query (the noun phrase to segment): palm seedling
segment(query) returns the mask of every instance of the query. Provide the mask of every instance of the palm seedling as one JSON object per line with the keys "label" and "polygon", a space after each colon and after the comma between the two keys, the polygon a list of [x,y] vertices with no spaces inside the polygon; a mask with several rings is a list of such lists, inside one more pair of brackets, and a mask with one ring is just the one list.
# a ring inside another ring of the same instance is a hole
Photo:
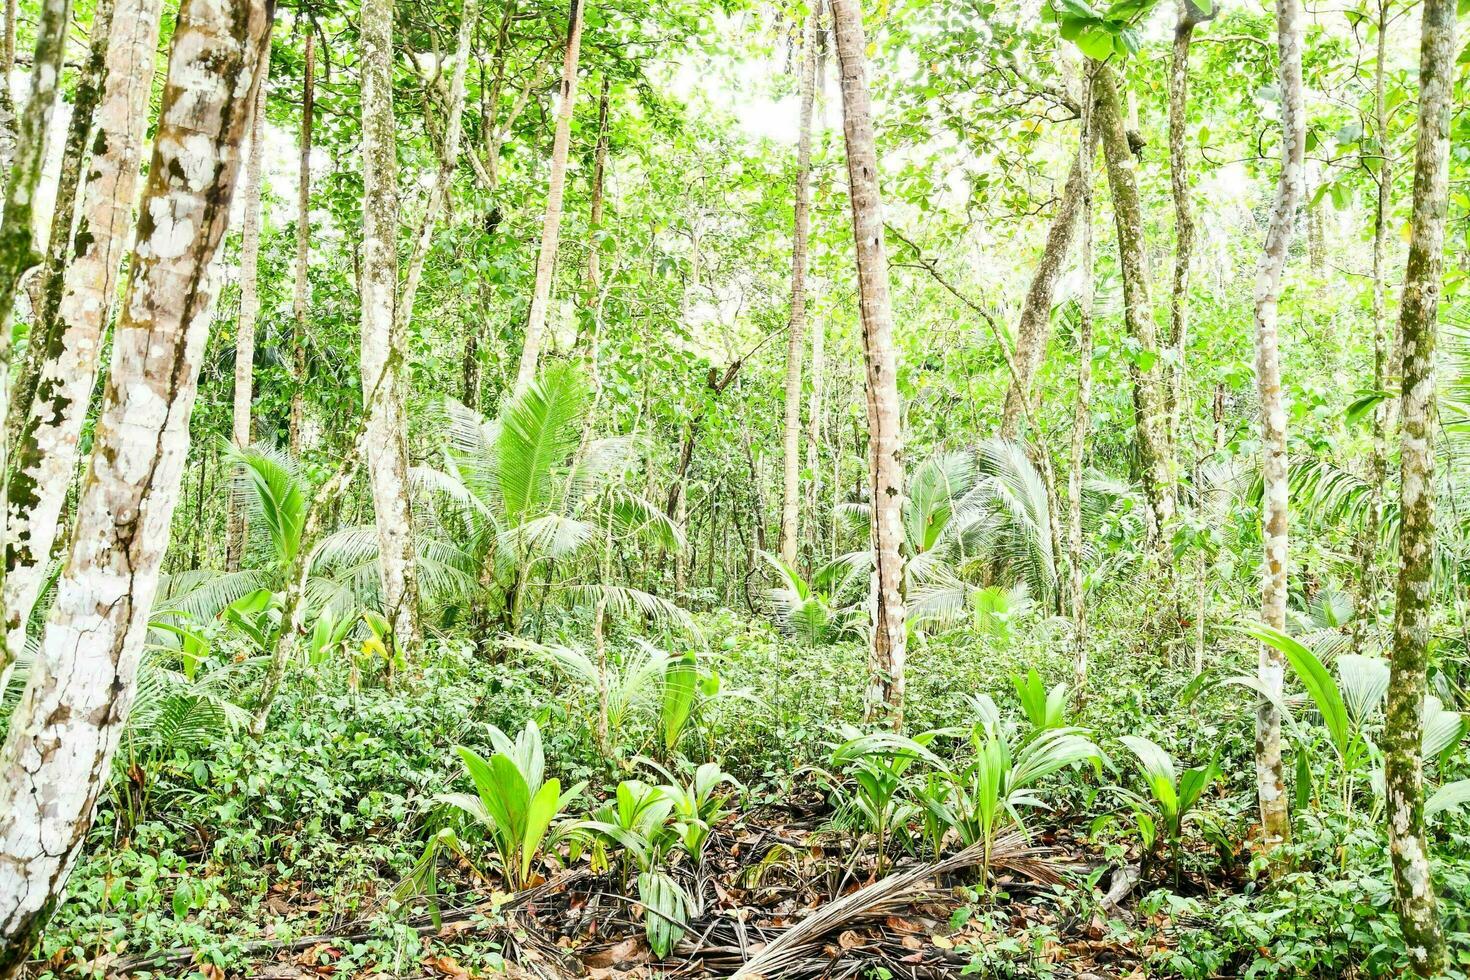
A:
{"label": "palm seedling", "polygon": [[815,647],[834,642],[855,631],[861,614],[861,603],[853,587],[859,577],[852,562],[840,559],[827,563],[814,572],[809,582],[777,556],[766,552],[760,553],[775,573],[777,584],[768,591],[778,628],[785,634],[808,647]]}
{"label": "palm seedling", "polygon": [[495,850],[508,886],[517,890],[529,886],[534,869],[543,852],[554,820],[586,787],[582,782],[563,793],[558,779],[545,779],[545,764],[541,733],[532,720],[513,741],[497,727],[490,732],[496,751],[488,761],[463,745],[456,749],[474,785],[475,794],[456,793],[439,795],[438,801],[456,808],[472,818]]}
{"label": "palm seedling", "polygon": [[1136,825],[1145,850],[1153,854],[1160,843],[1167,844],[1174,873],[1178,874],[1179,850],[1185,823],[1209,785],[1221,775],[1216,759],[1203,766],[1194,767],[1178,773],[1173,760],[1164,749],[1149,739],[1140,736],[1124,735],[1118,739],[1133,755],[1148,790],[1148,797],[1124,789],[1120,790],[1133,808]]}

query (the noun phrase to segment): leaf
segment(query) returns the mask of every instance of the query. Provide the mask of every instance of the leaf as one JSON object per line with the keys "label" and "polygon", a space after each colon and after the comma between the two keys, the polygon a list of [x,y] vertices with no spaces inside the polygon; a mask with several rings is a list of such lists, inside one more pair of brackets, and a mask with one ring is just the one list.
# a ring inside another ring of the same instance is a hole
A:
{"label": "leaf", "polygon": [[1424,803],[1424,816],[1427,821],[1443,811],[1456,810],[1470,801],[1470,777],[1442,785]]}
{"label": "leaf", "polygon": [[1297,640],[1264,624],[1250,624],[1243,628],[1244,632],[1283,654],[1320,712],[1340,759],[1346,759],[1349,742],[1353,734],[1349,726],[1349,716],[1340,691],[1327,670],[1312,652]]}
{"label": "leaf", "polygon": [[664,688],[660,714],[661,727],[666,750],[673,751],[691,714],[696,691],[697,671],[694,654],[690,653],[671,662],[666,666],[664,676]]}

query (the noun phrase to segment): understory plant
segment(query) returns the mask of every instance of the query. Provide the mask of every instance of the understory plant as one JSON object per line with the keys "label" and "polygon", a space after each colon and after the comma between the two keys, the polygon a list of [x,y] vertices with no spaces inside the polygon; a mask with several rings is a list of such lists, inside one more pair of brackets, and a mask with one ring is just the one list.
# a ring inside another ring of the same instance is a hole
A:
{"label": "understory plant", "polygon": [[474,784],[476,794],[445,793],[436,798],[470,816],[496,851],[507,885],[515,891],[528,887],[554,821],[574,799],[580,796],[586,784],[580,783],[563,793],[558,778],[545,779],[545,762],[541,733],[535,722],[530,720],[514,740],[494,726],[489,733],[497,751],[487,760],[461,745],[455,748]]}

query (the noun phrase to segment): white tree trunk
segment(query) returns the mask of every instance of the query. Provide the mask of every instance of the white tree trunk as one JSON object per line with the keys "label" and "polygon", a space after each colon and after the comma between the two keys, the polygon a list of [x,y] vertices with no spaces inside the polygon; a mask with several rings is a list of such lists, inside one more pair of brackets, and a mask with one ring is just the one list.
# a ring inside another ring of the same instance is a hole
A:
{"label": "white tree trunk", "polygon": [[[235,446],[243,449],[252,442],[254,365],[259,307],[259,255],[264,153],[267,128],[266,113],[270,52],[267,46],[255,103],[249,152],[246,158],[243,186],[244,208],[240,255],[240,303],[237,322],[232,415],[232,439]],[[231,495],[227,522],[226,567],[231,572],[239,569],[246,543],[247,523],[242,502]]]}
{"label": "white tree trunk", "polygon": [[215,296],[208,269],[224,234],[269,22],[265,0],[187,0],[180,11],[128,287],[114,336],[111,374],[97,426],[91,467],[79,497],[76,528],[24,697],[13,716],[0,758],[0,979],[15,976],[44,921],[54,907],[83,843],[133,698],[134,682],[188,447],[188,424]]}
{"label": "white tree trunk", "polygon": [[803,336],[806,318],[806,275],[810,213],[811,136],[816,62],[816,24],[819,6],[814,6],[807,19],[803,34],[804,55],[801,64],[798,152],[795,192],[792,258],[792,290],[785,374],[783,430],[783,485],[780,536],[780,557],[789,566],[795,566],[798,548],[801,418],[800,410]]}
{"label": "white tree trunk", "polygon": [[[1282,125],[1282,165],[1275,201],[1262,253],[1257,268],[1254,298],[1256,329],[1256,370],[1262,417],[1263,537],[1262,623],[1277,629],[1285,629],[1288,547],[1288,472],[1285,401],[1281,382],[1277,307],[1292,232],[1303,189],[1303,166],[1306,133],[1302,85],[1302,36],[1298,0],[1277,0],[1277,26]],[[1273,704],[1263,699],[1257,709],[1255,755],[1258,793],[1263,829],[1263,846],[1269,851],[1290,837],[1290,827],[1281,751],[1281,717]],[[1272,646],[1260,644],[1258,678],[1265,689],[1279,695],[1283,690],[1284,658]]]}
{"label": "white tree trunk", "polygon": [[1418,137],[1415,154],[1412,229],[1399,318],[1403,346],[1401,404],[1400,568],[1383,742],[1390,854],[1401,929],[1413,971],[1422,977],[1442,977],[1446,958],[1445,940],[1433,885],[1425,827],[1422,740],[1427,661],[1434,601],[1434,430],[1436,419],[1434,360],[1439,299],[1443,281],[1444,237],[1448,191],[1448,155],[1455,54],[1456,0],[1425,0],[1422,16]]}
{"label": "white tree trunk", "polygon": [[513,395],[518,398],[536,377],[545,331],[559,240],[566,170],[570,141],[570,129],[577,90],[577,72],[585,0],[571,0],[571,6],[546,205],[532,299]]}
{"label": "white tree trunk", "polygon": [[865,64],[866,39],[858,0],[831,0],[841,81],[846,149],[866,368],[866,394],[869,430],[869,486],[871,497],[871,544],[875,555],[872,591],[873,619],[869,661],[868,714],[872,717],[885,717],[897,728],[902,721],[906,643],[902,507],[904,492],[904,467],[892,315],[873,122]]}
{"label": "white tree trunk", "polygon": [[1079,191],[1080,216],[1077,378],[1069,458],[1067,536],[1070,578],[1069,590],[1073,631],[1074,661],[1074,689],[1079,702],[1085,695],[1089,665],[1086,629],[1086,601],[1081,498],[1087,438],[1091,421],[1093,334],[1093,169],[1093,90],[1090,61],[1084,71],[1084,92],[1078,164],[1082,181]]}
{"label": "white tree trunk", "polygon": [[397,274],[396,234],[398,223],[394,112],[391,86],[393,62],[393,0],[368,0],[362,6],[362,132],[364,189],[361,301],[361,373],[367,417],[366,452],[371,479],[379,547],[380,588],[383,613],[392,624],[395,644],[405,654],[417,645],[419,632],[412,523],[409,493],[403,375],[407,353],[402,320],[396,314]]}
{"label": "white tree trunk", "polygon": [[160,29],[161,0],[116,0],[94,145],[103,148],[88,164],[76,237],[86,241],[64,271],[54,348],[46,352],[28,417],[16,444],[16,458],[9,476],[9,531],[4,599],[8,649],[19,650],[25,645],[26,624],[43,585],[52,550],[60,536],[62,511],[76,466],[78,445],[97,377],[103,333],[111,315],[122,258],[128,242],[146,132],[153,70]]}

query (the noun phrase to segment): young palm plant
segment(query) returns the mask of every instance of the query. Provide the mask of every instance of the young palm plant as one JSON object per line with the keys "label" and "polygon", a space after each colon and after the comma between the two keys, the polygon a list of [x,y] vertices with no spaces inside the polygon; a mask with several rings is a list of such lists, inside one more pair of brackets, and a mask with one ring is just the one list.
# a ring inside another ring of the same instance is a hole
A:
{"label": "young palm plant", "polygon": [[549,598],[567,605],[586,605],[601,600],[613,615],[637,615],[693,629],[686,613],[666,600],[635,588],[579,578],[577,561],[610,538],[621,543],[639,541],[672,551],[682,547],[682,532],[658,507],[623,486],[623,475],[636,458],[632,438],[586,438],[592,396],[585,378],[573,364],[554,364],[520,396],[510,400],[495,420],[487,420],[450,398],[445,401],[446,454],[443,468],[416,467],[412,476],[421,493],[426,524],[443,547],[459,552],[459,562],[475,571],[474,598],[482,612],[498,601],[504,630],[517,633],[535,580],[541,578],[540,602]]}

